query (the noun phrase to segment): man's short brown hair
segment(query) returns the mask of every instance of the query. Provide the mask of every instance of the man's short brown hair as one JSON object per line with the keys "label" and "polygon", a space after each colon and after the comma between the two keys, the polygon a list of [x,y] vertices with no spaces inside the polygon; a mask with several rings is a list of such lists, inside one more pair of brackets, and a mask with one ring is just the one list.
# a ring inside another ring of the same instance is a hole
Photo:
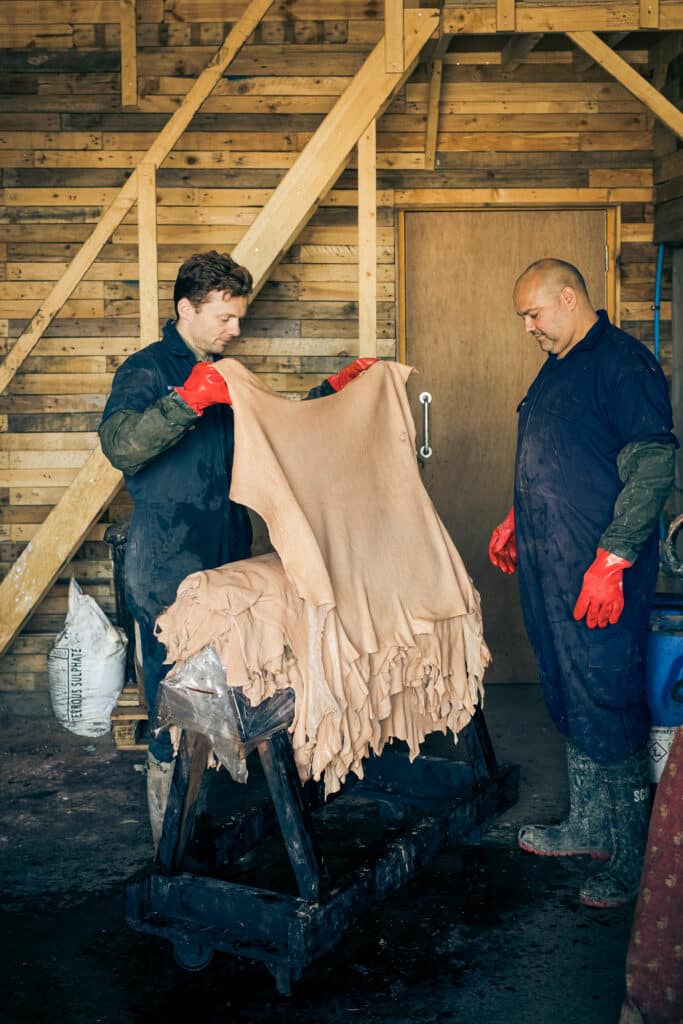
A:
{"label": "man's short brown hair", "polygon": [[174,286],[174,301],[176,316],[179,300],[186,297],[196,309],[203,303],[211,292],[216,290],[230,297],[248,296],[254,287],[251,272],[238,264],[228,255],[212,250],[204,253],[194,254],[181,265]]}

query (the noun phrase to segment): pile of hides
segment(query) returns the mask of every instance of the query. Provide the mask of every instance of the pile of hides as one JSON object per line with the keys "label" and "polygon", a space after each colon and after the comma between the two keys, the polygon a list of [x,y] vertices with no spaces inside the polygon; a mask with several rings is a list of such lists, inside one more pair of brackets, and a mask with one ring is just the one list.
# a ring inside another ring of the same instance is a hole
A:
{"label": "pile of hides", "polygon": [[231,686],[241,687],[253,706],[289,686],[295,693],[295,714],[291,729],[295,760],[302,781],[324,775],[326,793],[336,792],[350,770],[362,778],[362,760],[394,738],[406,740],[412,759],[428,732],[451,730],[455,736],[468,723],[483,695],[483,674],[491,657],[483,639],[479,596],[421,481],[415,455],[415,430],[405,389],[410,367],[380,361],[340,393],[310,402],[293,402],[275,394],[235,360],[225,359],[215,364],[228,382],[235,416],[235,454],[230,498],[254,509],[266,522],[275,552],[188,576],[179,587],[174,604],[157,619],[157,633],[176,669],[212,643]]}

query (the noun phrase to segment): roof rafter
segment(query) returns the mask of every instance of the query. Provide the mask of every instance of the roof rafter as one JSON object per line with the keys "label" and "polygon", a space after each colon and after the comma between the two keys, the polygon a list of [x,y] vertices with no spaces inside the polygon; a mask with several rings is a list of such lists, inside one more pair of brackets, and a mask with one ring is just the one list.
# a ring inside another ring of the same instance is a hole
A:
{"label": "roof rafter", "polygon": [[576,32],[567,32],[568,37],[578,46],[587,53],[602,67],[639,100],[647,106],[653,114],[679,136],[683,138],[683,113],[617,54],[593,32],[580,31]]}

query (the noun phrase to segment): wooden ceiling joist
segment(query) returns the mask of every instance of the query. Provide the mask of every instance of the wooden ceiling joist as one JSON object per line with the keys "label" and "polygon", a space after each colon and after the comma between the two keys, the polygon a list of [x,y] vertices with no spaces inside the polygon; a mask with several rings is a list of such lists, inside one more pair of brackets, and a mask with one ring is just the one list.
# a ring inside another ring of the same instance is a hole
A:
{"label": "wooden ceiling joist", "polygon": [[639,100],[649,108],[652,113],[680,137],[683,137],[683,113],[679,110],[596,35],[591,32],[567,32],[568,37],[579,47],[591,56],[594,61],[602,67]]}
{"label": "wooden ceiling joist", "polygon": [[[534,3],[516,5],[514,31],[520,33],[551,33],[589,30],[593,32],[605,33],[613,31],[635,31],[647,27],[641,24],[642,13],[640,0],[630,0],[626,2],[534,4]],[[497,32],[498,4],[472,5],[462,3],[448,4],[443,11],[443,32],[464,35],[492,35]],[[659,29],[671,31],[683,28],[683,0],[659,0]]]}
{"label": "wooden ceiling joist", "polygon": [[[423,46],[438,26],[438,10],[407,10],[404,23],[404,73],[386,72],[384,38],[380,41],[320,126],[233,252],[234,258],[248,266],[254,276],[257,291],[273,266],[279,260],[348,162],[351,151],[370,124],[382,111],[413,70]],[[122,474],[113,469],[98,447],[0,584],[0,655],[5,651],[119,488]],[[69,290],[52,314],[58,310],[95,258],[97,251],[79,267],[80,275],[77,281],[71,264]],[[147,157],[158,167],[156,141]],[[261,9],[270,6],[259,0]]]}

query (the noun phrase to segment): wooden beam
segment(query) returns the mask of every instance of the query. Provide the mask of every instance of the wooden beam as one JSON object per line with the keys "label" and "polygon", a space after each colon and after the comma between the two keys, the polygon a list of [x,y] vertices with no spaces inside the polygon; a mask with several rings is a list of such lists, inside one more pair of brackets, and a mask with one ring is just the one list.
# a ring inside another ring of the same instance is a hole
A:
{"label": "wooden beam", "polygon": [[618,203],[643,203],[652,201],[652,186],[642,187],[611,187],[499,188],[426,188],[396,189],[394,193],[395,206],[405,209],[436,209],[458,206],[488,207],[507,206],[519,207],[560,205],[565,206],[605,206]]}
{"label": "wooden beam", "polygon": [[[613,31],[637,31],[641,28],[639,0],[630,0],[630,2],[588,3],[577,2],[523,3],[516,5],[515,31],[522,33],[551,33],[588,30],[603,33]],[[497,30],[497,7],[495,3],[480,4],[450,3],[444,7],[443,28],[444,32],[465,35],[481,35],[494,34]],[[669,31],[683,28],[683,0],[660,0],[659,29]]]}
{"label": "wooden beam", "polygon": [[640,27],[643,29],[659,29],[660,25],[660,5],[659,0],[639,0],[640,16]]}
{"label": "wooden beam", "polygon": [[[668,65],[664,64],[661,64],[653,69],[651,84],[657,91],[662,92],[665,87],[668,74]],[[659,155],[659,153],[655,151],[655,160]]]}
{"label": "wooden beam", "polygon": [[403,0],[384,0],[385,32],[385,68],[386,72],[401,73],[404,69],[404,44],[403,35],[404,31]]}
{"label": "wooden beam", "polygon": [[664,64],[667,68],[671,61],[679,57],[683,51],[683,32],[674,32],[660,35],[656,42],[650,47],[648,55],[650,67],[655,68],[660,67]]}
{"label": "wooden beam", "polygon": [[123,106],[136,106],[138,101],[137,76],[137,34],[136,30],[137,18],[137,0],[120,0],[120,40],[121,62],[121,102]]}
{"label": "wooden beam", "polygon": [[377,219],[376,160],[376,123],[374,119],[358,142],[358,269],[359,291],[359,356],[377,356]]}
{"label": "wooden beam", "polygon": [[[592,67],[595,62],[594,57],[583,51],[575,51],[572,64],[574,71],[580,74]],[[613,49],[625,38],[631,33],[627,32],[613,32],[606,34],[604,41],[609,47]]]}
{"label": "wooden beam", "polygon": [[[672,341],[671,400],[676,424],[683,423],[683,247],[677,246],[671,250],[672,268],[672,283],[671,287],[672,309],[671,335]],[[675,503],[673,511],[678,516],[683,510],[683,457],[679,451],[676,458],[676,486],[674,490],[673,499]]]}
{"label": "wooden beam", "polygon": [[426,45],[421,56],[421,60],[427,64],[435,61],[444,59],[451,43],[453,36],[449,34],[440,34],[438,38],[432,38]]}
{"label": "wooden beam", "polygon": [[[55,286],[26,329],[14,345],[0,368],[0,393],[3,391],[89,268],[115,229],[122,221],[138,197],[137,168],[129,178],[90,236],[73,259],[65,274]],[[224,71],[238,53],[272,3],[272,0],[252,0],[247,9],[236,23],[212,61],[197,79],[179,107],[144,155],[143,160],[159,166],[174,146],[204,101],[221,79]]]}
{"label": "wooden beam", "polygon": [[[63,565],[67,563],[82,542],[89,529],[112,499],[121,484],[121,475],[97,449],[90,456],[54,509],[9,571],[0,585],[1,654],[35,609],[35,605],[46,593]],[[73,526],[87,522],[85,531]]]}
{"label": "wooden beam", "polygon": [[158,256],[157,235],[156,166],[149,162],[143,162],[138,169],[138,236],[140,336],[140,348],[152,343],[159,338]]}
{"label": "wooden beam", "polygon": [[567,32],[568,37],[578,46],[593,57],[596,62],[607,71],[630,92],[650,109],[652,113],[680,137],[683,137],[683,114],[608,46],[592,32]]}
{"label": "wooden beam", "polygon": [[[333,109],[327,116],[232,254],[237,261],[248,266],[254,276],[256,293],[273,266],[280,258],[345,166],[352,150],[369,125],[382,111],[413,70],[423,46],[438,25],[438,12],[433,10],[410,10],[405,12],[404,53],[404,72],[400,74],[385,72],[384,39],[377,45]],[[0,655],[4,652],[89,531],[91,526],[111,500],[120,484],[121,474],[113,469],[99,448],[94,452],[0,585]],[[147,160],[158,166],[163,148],[156,142],[148,152]],[[257,7],[262,11],[270,5],[260,0]],[[238,24],[244,29],[246,13]]]}
{"label": "wooden beam", "polygon": [[401,87],[412,71],[422,48],[438,25],[438,12],[434,10],[405,10],[405,71],[401,74],[385,72],[384,39],[379,42],[276,189],[267,204],[234,249],[232,256],[251,271],[255,282],[254,294],[265,281],[272,267],[296,238],[301,228],[342,171],[359,139],[372,120],[380,116],[395,91]]}
{"label": "wooden beam", "polygon": [[438,132],[439,106],[440,102],[443,70],[443,59],[437,59],[433,61],[431,73],[428,106],[425,151],[425,170],[435,170]]}
{"label": "wooden beam", "polygon": [[[670,63],[678,58],[683,51],[683,32],[666,33],[650,50],[648,56],[648,66],[652,69],[651,84],[659,91],[663,91],[666,85]],[[656,159],[659,154],[655,153]]]}
{"label": "wooden beam", "polygon": [[516,0],[496,0],[496,32],[514,32],[516,25]]}
{"label": "wooden beam", "polygon": [[504,45],[501,54],[501,67],[504,72],[511,72],[517,69],[526,56],[533,51],[543,37],[543,33],[533,33],[522,35],[515,35]]}
{"label": "wooden beam", "polygon": [[607,271],[607,286],[606,307],[609,318],[617,326],[621,326],[621,277],[620,272],[622,236],[621,231],[621,206],[617,205],[606,208]]}

